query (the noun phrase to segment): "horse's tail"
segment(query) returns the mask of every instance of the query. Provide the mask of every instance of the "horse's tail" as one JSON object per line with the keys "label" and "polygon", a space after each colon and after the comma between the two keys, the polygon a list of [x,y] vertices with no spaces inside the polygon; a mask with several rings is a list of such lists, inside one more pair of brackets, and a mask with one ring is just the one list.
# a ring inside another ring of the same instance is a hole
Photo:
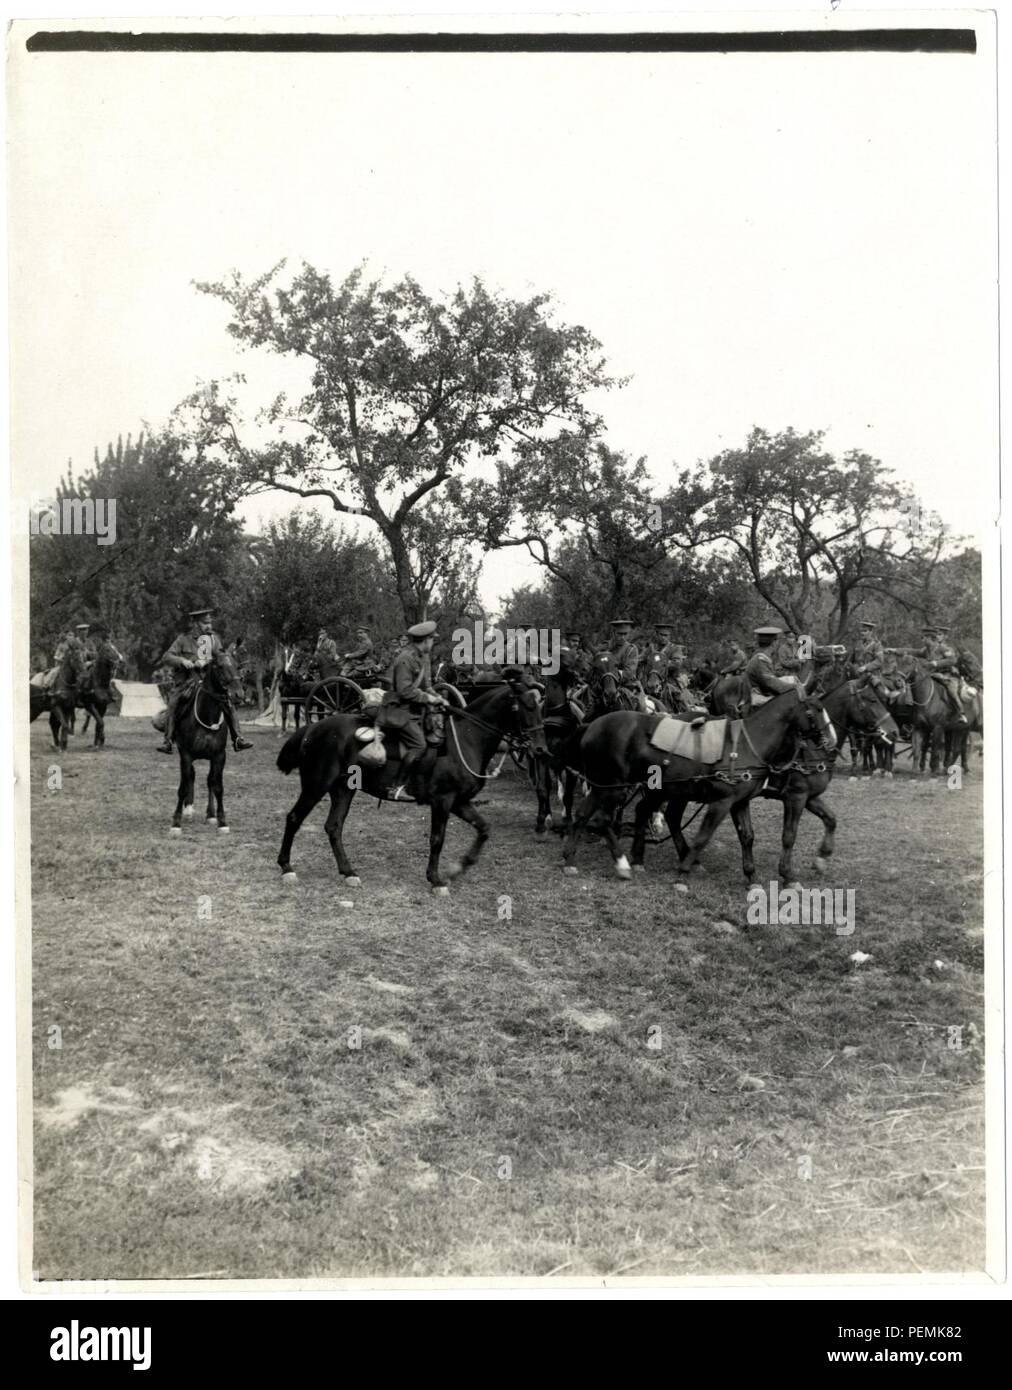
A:
{"label": "horse's tail", "polygon": [[301,756],[302,744],[309,727],[304,723],[293,735],[286,740],[279,753],[276,764],[280,771],[286,775],[290,774],[299,764]]}

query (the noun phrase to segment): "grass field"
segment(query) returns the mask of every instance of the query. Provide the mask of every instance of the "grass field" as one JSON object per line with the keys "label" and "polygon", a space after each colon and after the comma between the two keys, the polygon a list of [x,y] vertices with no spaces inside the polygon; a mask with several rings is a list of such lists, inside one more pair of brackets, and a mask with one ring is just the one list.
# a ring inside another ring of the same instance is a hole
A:
{"label": "grass field", "polygon": [[[837,779],[828,796],[841,821],[827,885],[856,890],[856,932],[845,937],[819,926],[748,927],[737,840],[729,823],[719,831],[687,896],[675,893],[671,844],[648,848],[647,873],[622,884],[597,841],[580,852],[578,878],[562,877],[558,837],[533,837],[534,800],[520,778],[501,778],[487,792],[492,838],[480,865],[444,898],[431,897],[424,877],[428,812],[357,799],[346,838],[363,886],[348,890],[336,872],[318,808],[295,842],[296,887],[282,887],[275,861],[284,815],[298,790],[273,767],[280,740],[265,730],[225,770],[230,837],[204,825],[198,779],[198,818],[168,838],[178,772],[146,725],[111,719],[105,754],[87,753],[79,733],[62,759],[47,748],[48,729],[32,726],[35,1269],[40,1279],[95,1278],[672,1274],[965,1270],[983,1268],[982,970],[980,762],[965,789]],[[773,877],[779,845],[780,807],[761,802],[754,813],[759,881]],[[806,883],[822,826],[805,817],[795,861]],[[447,863],[472,832],[454,821],[447,838]],[[47,789],[47,768],[62,766],[62,790]]]}

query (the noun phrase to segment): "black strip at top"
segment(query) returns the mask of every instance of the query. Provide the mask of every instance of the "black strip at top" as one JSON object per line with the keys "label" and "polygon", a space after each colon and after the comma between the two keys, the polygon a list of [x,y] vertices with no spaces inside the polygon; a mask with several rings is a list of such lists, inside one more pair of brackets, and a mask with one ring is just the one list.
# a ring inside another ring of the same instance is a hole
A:
{"label": "black strip at top", "polygon": [[29,52],[302,53],[670,53],[917,52],[975,54],[977,37],[973,29],[941,28],[874,29],[683,33],[675,32],[605,33],[431,33],[343,34],[315,33],[171,33],[87,30],[39,31],[29,36],[25,45]]}

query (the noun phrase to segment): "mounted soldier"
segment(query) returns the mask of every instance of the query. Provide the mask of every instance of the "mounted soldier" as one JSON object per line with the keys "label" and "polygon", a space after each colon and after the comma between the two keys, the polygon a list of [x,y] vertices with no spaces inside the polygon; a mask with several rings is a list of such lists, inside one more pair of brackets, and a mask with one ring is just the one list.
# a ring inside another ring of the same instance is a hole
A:
{"label": "mounted soldier", "polygon": [[720,667],[719,674],[723,676],[742,675],[745,671],[749,658],[742,644],[735,638],[729,638],[724,641],[722,656],[725,663]]}
{"label": "mounted soldier", "polygon": [[782,692],[799,686],[797,678],[776,675],[776,658],[778,654],[778,641],[783,635],[782,629],[775,626],[764,626],[754,629],[756,647],[746,664],[744,673],[747,677],[751,688],[752,706],[758,707]]}
{"label": "mounted soldier", "polygon": [[933,625],[922,629],[926,639],[924,648],[913,654],[925,661],[939,687],[943,690],[956,723],[967,724],[967,719],[963,707],[960,690],[960,679],[956,652],[949,644],[947,638],[948,628],[942,625]]}
{"label": "mounted soldier", "polygon": [[585,681],[591,669],[592,659],[590,652],[584,647],[581,632],[575,629],[570,629],[565,632],[566,648],[570,654],[568,664],[581,680]]}
{"label": "mounted soldier", "polygon": [[75,635],[79,644],[82,660],[85,664],[86,669],[90,668],[95,656],[95,648],[89,637],[92,625],[87,622],[75,624]]}
{"label": "mounted soldier", "polygon": [[906,677],[900,668],[898,648],[883,648],[883,658],[880,676],[887,703],[892,704],[902,699],[907,686]]}
{"label": "mounted soldier", "polygon": [[402,781],[387,794],[389,800],[411,800],[408,790],[411,770],[425,752],[426,742],[423,724],[426,713],[446,701],[432,689],[430,656],[435,640],[436,622],[426,621],[410,627],[406,635],[409,640],[396,655],[391,671],[391,688],[384,697],[378,722],[381,728],[396,731],[401,746],[399,774]]}
{"label": "mounted soldier", "polygon": [[860,624],[860,633],[850,661],[851,676],[858,680],[858,689],[868,684],[884,703],[888,698],[889,689],[882,677],[885,654],[883,647],[877,636],[877,624],[870,620],[862,620]]}
{"label": "mounted soldier", "polygon": [[655,635],[646,646],[640,670],[640,679],[648,694],[659,694],[663,699],[664,691],[670,680],[670,674],[676,667],[678,659],[678,645],[673,640],[673,623],[661,622],[655,624]]}
{"label": "mounted soldier", "polygon": [[607,669],[624,688],[638,692],[639,651],[637,645],[630,639],[633,625],[630,620],[623,619],[611,621],[612,637],[607,654]]}
{"label": "mounted soldier", "polygon": [[797,634],[791,629],[787,629],[782,634],[776,645],[776,654],[775,658],[776,674],[787,679],[793,679],[797,684],[800,679],[801,660],[798,655],[799,643]]}
{"label": "mounted soldier", "polygon": [[371,673],[376,664],[374,648],[368,627],[360,626],[355,629],[356,640],[354,649],[344,654],[342,659],[341,674],[352,678]]}
{"label": "mounted soldier", "polygon": [[342,659],[338,651],[336,641],[330,637],[326,629],[321,629],[318,636],[312,659],[318,671],[319,679],[325,679],[340,674]]}
{"label": "mounted soldier", "polygon": [[[179,634],[162,658],[162,664],[170,668],[173,675],[174,685],[167,707],[164,739],[157,751],[172,754],[176,718],[182,699],[194,690],[198,682],[195,678],[224,648],[220,638],[213,630],[214,608],[206,608],[189,611],[190,627],[186,633]],[[254,746],[240,734],[231,700],[226,695],[222,701],[222,709],[234,750],[238,752]]]}

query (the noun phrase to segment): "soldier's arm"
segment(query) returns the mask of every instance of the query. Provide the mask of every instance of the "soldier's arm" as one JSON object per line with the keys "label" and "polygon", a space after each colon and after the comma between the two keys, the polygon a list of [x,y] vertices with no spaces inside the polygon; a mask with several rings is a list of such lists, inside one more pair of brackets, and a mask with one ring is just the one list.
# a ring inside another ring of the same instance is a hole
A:
{"label": "soldier's arm", "polygon": [[184,644],[182,636],[178,636],[163,656],[160,663],[174,668],[191,662],[191,658],[187,654],[183,648]]}

